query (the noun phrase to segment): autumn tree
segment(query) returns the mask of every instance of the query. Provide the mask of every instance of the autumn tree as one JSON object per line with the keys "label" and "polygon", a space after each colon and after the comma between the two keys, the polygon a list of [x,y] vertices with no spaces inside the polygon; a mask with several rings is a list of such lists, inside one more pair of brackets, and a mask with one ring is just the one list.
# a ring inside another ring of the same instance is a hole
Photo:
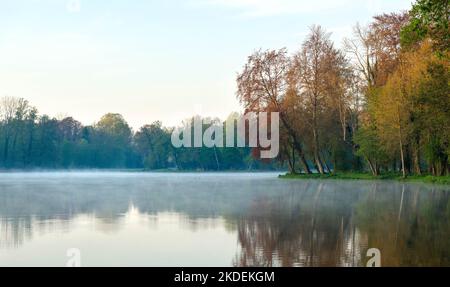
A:
{"label": "autumn tree", "polygon": [[293,63],[293,69],[295,70],[297,95],[301,103],[305,110],[303,120],[307,122],[311,139],[311,149],[315,165],[319,173],[323,174],[331,170],[327,166],[326,160],[322,154],[322,146],[321,142],[324,133],[330,132],[326,130],[336,122],[332,119],[329,125],[326,125],[326,120],[328,116],[338,114],[338,119],[341,124],[343,138],[346,138],[347,112],[346,90],[344,73],[346,62],[344,56],[334,47],[330,39],[330,35],[323,30],[320,26],[313,26],[301,49],[295,56]]}
{"label": "autumn tree", "polygon": [[423,68],[417,90],[415,91],[414,104],[415,108],[413,112],[414,124],[415,131],[418,136],[418,142],[423,150],[424,156],[428,164],[429,170],[433,175],[438,176],[449,173],[450,149],[450,128],[448,124],[450,120],[450,63],[444,58],[439,58],[431,55]]}
{"label": "autumn tree", "polygon": [[[449,100],[448,85],[443,83],[445,73],[440,76],[438,82],[437,79],[430,80],[429,67],[435,60],[430,43],[425,43],[416,51],[403,52],[399,60],[399,65],[395,72],[390,76],[388,82],[382,89],[376,105],[376,121],[380,136],[385,143],[385,147],[390,150],[399,150],[403,176],[406,177],[407,173],[407,165],[413,165],[413,169],[417,174],[421,174],[420,163],[420,146],[422,129],[427,127],[421,125],[420,120],[424,118],[421,111],[424,107],[420,105],[426,102],[430,103],[429,98],[434,95],[443,100],[442,105],[446,106]],[[428,85],[432,85],[436,90],[433,94]],[[412,159],[412,163],[407,163],[407,157]],[[399,149],[394,149],[396,144]],[[434,85],[439,83],[443,86]],[[436,106],[435,112],[439,110]]]}
{"label": "autumn tree", "polygon": [[307,163],[300,136],[292,126],[292,123],[282,105],[288,86],[287,79],[287,75],[290,65],[290,59],[285,48],[277,51],[258,51],[249,57],[247,63],[244,67],[243,71],[238,75],[237,80],[238,87],[237,96],[241,103],[244,105],[246,112],[253,112],[276,111],[280,113],[280,119],[282,124],[292,139],[294,147],[299,155],[300,162],[303,168],[306,173],[312,173]]}
{"label": "autumn tree", "polygon": [[409,96],[406,92],[404,87],[402,70],[398,72],[390,78],[387,84],[383,89],[379,96],[377,103],[378,103],[377,110],[375,115],[377,123],[378,130],[382,140],[388,148],[395,150],[399,150],[401,159],[401,169],[404,177],[406,177],[405,150],[408,135],[409,135],[411,126],[409,124],[409,119],[410,113],[408,99]]}
{"label": "autumn tree", "polygon": [[[380,94],[381,89],[387,82],[391,74],[396,70],[399,63],[399,57],[401,50],[400,32],[407,23],[409,18],[408,13],[392,13],[375,16],[372,22],[366,26],[362,26],[358,24],[354,27],[353,37],[344,39],[344,49],[351,60],[353,64],[353,69],[356,74],[354,78],[359,83],[352,83],[361,90],[360,91],[363,96],[361,101],[365,108],[359,115],[358,123],[361,130],[355,141],[356,147],[362,150],[357,152],[365,158],[373,174],[378,175],[382,157],[386,155],[379,148],[382,143],[375,143],[367,140],[367,136],[371,135],[378,134],[377,130],[378,126],[375,122],[375,113]],[[381,139],[377,136],[372,138],[375,140]]]}
{"label": "autumn tree", "polygon": [[355,70],[359,72],[364,80],[367,89],[384,85],[386,83],[388,75],[394,71],[397,64],[397,60],[401,47],[400,32],[407,23],[409,18],[406,13],[392,13],[375,16],[372,22],[366,26],[362,26],[358,23],[353,29],[353,37],[344,39],[344,49],[353,62]]}

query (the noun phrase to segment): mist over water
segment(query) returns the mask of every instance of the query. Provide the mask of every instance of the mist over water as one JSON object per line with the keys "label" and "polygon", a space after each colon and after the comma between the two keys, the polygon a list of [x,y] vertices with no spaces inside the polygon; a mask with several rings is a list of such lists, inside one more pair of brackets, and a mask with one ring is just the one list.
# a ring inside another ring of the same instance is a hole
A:
{"label": "mist over water", "polygon": [[278,179],[275,173],[150,173],[116,172],[49,172],[45,173],[12,173],[0,174],[0,266],[66,266],[66,249],[77,248],[81,251],[82,266],[365,266],[368,259],[365,254],[369,248],[378,248],[381,252],[383,266],[450,266],[450,187],[392,182],[288,180]]}

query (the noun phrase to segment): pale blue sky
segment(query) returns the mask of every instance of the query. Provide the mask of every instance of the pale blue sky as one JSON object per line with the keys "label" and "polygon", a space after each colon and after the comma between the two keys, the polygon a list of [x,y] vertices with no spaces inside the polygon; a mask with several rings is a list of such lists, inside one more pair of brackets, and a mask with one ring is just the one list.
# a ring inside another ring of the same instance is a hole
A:
{"label": "pale blue sky", "polygon": [[122,113],[134,128],[160,119],[167,125],[175,125],[195,113],[224,118],[233,111],[241,111],[235,96],[235,77],[246,61],[246,57],[259,48],[267,49],[287,47],[292,53],[299,47],[312,24],[320,24],[333,34],[333,39],[339,47],[343,37],[350,35],[352,26],[357,22],[367,23],[373,15],[383,12],[406,10],[412,5],[410,0],[239,0],[41,0],[0,0],[0,96],[25,97],[43,113],[72,116],[86,124],[91,124],[108,112]]}

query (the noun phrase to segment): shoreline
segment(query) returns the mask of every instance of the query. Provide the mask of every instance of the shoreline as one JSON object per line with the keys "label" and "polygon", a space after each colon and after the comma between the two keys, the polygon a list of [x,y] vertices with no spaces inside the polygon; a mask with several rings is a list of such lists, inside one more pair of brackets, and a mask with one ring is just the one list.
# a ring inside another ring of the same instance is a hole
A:
{"label": "shoreline", "polygon": [[385,174],[378,176],[374,176],[370,174],[366,173],[340,173],[323,175],[317,174],[305,175],[307,174],[293,174],[287,173],[279,176],[280,179],[297,180],[305,180],[309,179],[324,180],[356,180],[354,181],[363,180],[386,180],[402,182],[416,182],[432,184],[446,185],[450,185],[450,176],[435,177],[430,175],[416,176],[410,176],[405,179],[401,175],[395,174]]}
{"label": "shoreline", "polygon": [[201,174],[228,173],[252,173],[256,174],[267,173],[272,173],[285,174],[287,170],[179,170],[163,169],[159,170],[139,169],[4,169],[0,169],[0,174],[21,173],[56,173],[60,172],[65,173],[78,172],[82,173],[97,172],[113,172],[122,173],[120,172],[129,173],[174,173],[178,174],[191,173]]}
{"label": "shoreline", "polygon": [[95,172],[100,173],[104,172],[131,173],[145,173],[162,174],[166,173],[183,174],[189,173],[200,174],[221,174],[226,173],[230,174],[234,173],[239,174],[246,174],[251,173],[255,174],[274,173],[279,173],[278,178],[285,180],[336,180],[359,181],[365,180],[368,181],[373,181],[378,180],[385,181],[412,182],[443,185],[450,185],[450,175],[438,177],[429,175],[415,176],[409,176],[405,179],[399,174],[383,174],[379,176],[374,176],[368,173],[341,173],[321,175],[319,174],[292,174],[282,170],[222,170],[218,171],[182,170],[172,170],[168,169],[162,170],[132,169],[116,169],[111,169],[0,169],[0,174],[4,175],[18,173],[56,173],[60,172],[65,173],[84,173]]}

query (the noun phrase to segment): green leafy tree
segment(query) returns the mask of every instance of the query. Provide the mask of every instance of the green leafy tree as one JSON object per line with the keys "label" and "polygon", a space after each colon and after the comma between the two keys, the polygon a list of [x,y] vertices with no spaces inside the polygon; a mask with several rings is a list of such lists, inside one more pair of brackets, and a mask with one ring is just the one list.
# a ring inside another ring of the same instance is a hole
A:
{"label": "green leafy tree", "polygon": [[95,145],[96,155],[95,153],[97,166],[108,168],[119,167],[126,167],[126,163],[128,159],[128,150],[131,146],[132,131],[128,124],[120,114],[110,114],[112,113],[104,115],[94,127],[94,132],[91,136],[92,143]]}
{"label": "green leafy tree", "polygon": [[417,94],[416,101],[417,109],[415,113],[417,120],[417,127],[420,132],[423,144],[425,148],[425,156],[431,171],[435,175],[442,175],[447,172],[450,158],[450,128],[448,123],[450,122],[450,74],[448,64],[446,68],[444,61],[435,61],[428,64],[427,72],[424,76]]}
{"label": "green leafy tree", "polygon": [[443,52],[449,52],[450,44],[450,33],[449,29],[450,15],[450,1],[446,0],[418,0],[410,12],[411,19],[408,25],[403,28],[401,35],[402,44],[407,47],[413,46],[428,37],[432,39],[437,50]]}
{"label": "green leafy tree", "polygon": [[382,165],[386,162],[387,156],[383,149],[376,129],[373,125],[369,127],[364,127],[358,130],[355,136],[354,140],[358,147],[357,151],[357,155],[363,157],[368,163],[371,173],[375,176],[380,175],[380,170]]}
{"label": "green leafy tree", "polygon": [[144,167],[150,169],[163,169],[168,168],[173,161],[170,137],[171,135],[169,131],[163,127],[161,122],[156,122],[152,124],[143,126],[136,134],[134,138],[134,142],[137,150],[143,162]]}

